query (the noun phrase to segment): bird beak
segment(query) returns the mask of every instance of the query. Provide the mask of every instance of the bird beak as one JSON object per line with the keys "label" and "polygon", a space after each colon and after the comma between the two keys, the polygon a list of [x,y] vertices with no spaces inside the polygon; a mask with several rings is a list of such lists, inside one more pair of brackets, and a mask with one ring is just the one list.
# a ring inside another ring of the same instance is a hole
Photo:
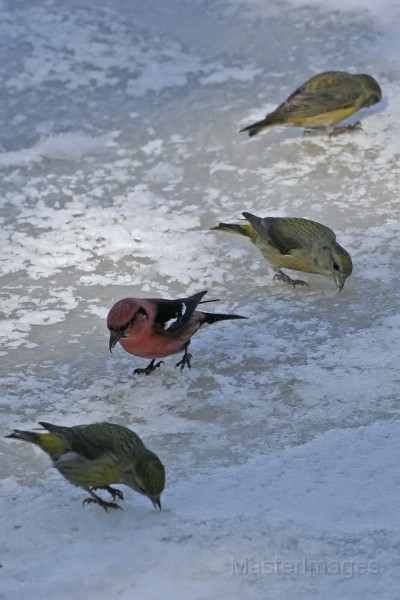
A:
{"label": "bird beak", "polygon": [[110,332],[109,349],[111,353],[112,351],[112,350],[117,343],[122,336],[123,338],[123,332],[118,332],[111,330]]}
{"label": "bird beak", "polygon": [[334,276],[334,277],[336,284],[339,289],[339,293],[343,288],[346,280],[346,276],[342,274],[338,274]]}
{"label": "bird beak", "polygon": [[155,498],[150,498],[150,499],[152,503],[155,508],[161,511],[161,505],[160,498],[159,496]]}

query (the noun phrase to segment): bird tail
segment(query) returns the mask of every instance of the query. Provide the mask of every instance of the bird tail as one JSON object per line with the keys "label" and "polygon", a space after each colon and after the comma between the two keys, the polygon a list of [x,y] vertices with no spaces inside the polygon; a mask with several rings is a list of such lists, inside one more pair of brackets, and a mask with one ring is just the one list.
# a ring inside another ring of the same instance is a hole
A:
{"label": "bird tail", "polygon": [[238,131],[241,132],[248,132],[249,137],[256,135],[261,131],[266,128],[277,125],[281,124],[283,123],[279,121],[273,116],[273,112],[263,119],[252,124]]}
{"label": "bird tail", "polygon": [[246,319],[247,317],[242,316],[233,314],[211,313],[202,313],[204,317],[204,322],[208,324],[211,324],[220,321],[227,320]]}
{"label": "bird tail", "polygon": [[22,440],[39,445],[40,445],[41,441],[41,437],[43,434],[27,431],[19,430],[15,429],[14,432],[4,437],[9,438]]}
{"label": "bird tail", "polygon": [[185,299],[185,303],[188,311],[191,315],[194,310],[195,310],[199,303],[203,302],[207,302],[207,299],[206,301],[202,301],[203,296],[207,293],[207,289],[203,291],[199,292]]}
{"label": "bird tail", "polygon": [[62,433],[67,433],[70,429],[71,428],[56,425],[41,421],[39,423],[42,427],[55,436],[60,435],[64,434]]}
{"label": "bird tail", "polygon": [[210,230],[216,230],[229,232],[239,234],[254,240],[256,239],[255,231],[252,226],[247,223],[245,224],[238,224],[220,223]]}
{"label": "bird tail", "polygon": [[27,441],[40,447],[44,451],[51,456],[52,460],[57,460],[66,450],[65,444],[49,433],[45,433],[20,430],[15,429],[14,432],[6,436],[8,438]]}

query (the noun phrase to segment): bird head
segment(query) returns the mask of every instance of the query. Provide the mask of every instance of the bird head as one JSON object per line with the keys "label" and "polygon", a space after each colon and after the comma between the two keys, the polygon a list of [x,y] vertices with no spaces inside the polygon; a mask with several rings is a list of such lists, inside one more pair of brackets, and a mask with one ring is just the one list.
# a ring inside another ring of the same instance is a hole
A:
{"label": "bird head", "polygon": [[129,337],[129,332],[132,327],[148,319],[148,313],[140,302],[133,298],[128,298],[118,301],[111,309],[107,317],[107,326],[110,332],[109,348],[111,353],[113,348],[121,338]]}
{"label": "bird head", "polygon": [[148,497],[151,501],[154,507],[161,510],[161,504],[160,497],[165,485],[165,470],[163,465],[157,456],[152,452],[146,449],[140,456],[134,456],[131,463],[123,472],[123,483],[140,493]]}
{"label": "bird head", "polygon": [[319,269],[319,273],[331,277],[335,280],[336,284],[340,291],[343,287],[347,278],[351,275],[353,267],[351,258],[347,251],[336,242],[332,240],[329,245],[325,244],[320,248],[316,261]]}
{"label": "bird head", "polygon": [[368,107],[373,105],[379,102],[382,98],[382,94],[381,89],[379,85],[375,79],[369,75],[365,74],[360,74],[356,76],[362,84],[364,89],[366,99],[363,104],[364,107]]}

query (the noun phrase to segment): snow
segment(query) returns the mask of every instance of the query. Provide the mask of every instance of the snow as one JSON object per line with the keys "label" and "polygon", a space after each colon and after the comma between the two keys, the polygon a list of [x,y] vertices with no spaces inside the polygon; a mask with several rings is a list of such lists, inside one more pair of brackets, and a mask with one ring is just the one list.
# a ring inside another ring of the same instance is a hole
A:
{"label": "snow", "polygon": [[[3,43],[0,166],[1,316],[0,325],[2,386],[0,420],[2,434],[36,427],[39,420],[69,425],[107,420],[131,427],[164,462],[168,478],[159,514],[147,499],[124,487],[124,510],[106,513],[100,507],[80,505],[85,493],[64,481],[40,450],[7,438],[0,441],[1,598],[120,599],[250,600],[393,599],[398,596],[399,564],[399,351],[399,177],[400,44],[398,0],[369,1],[293,0],[286,4],[256,0],[198,0],[85,2],[71,1],[65,6],[52,0],[0,4],[0,30]],[[178,298],[207,288],[208,310],[246,315],[248,320],[215,324],[197,333],[192,343],[192,370],[178,371],[172,356],[151,377],[132,378],[133,369],[146,364],[116,348],[110,355],[105,320],[111,304],[126,296]],[[333,281],[314,275],[301,275],[311,287],[294,289],[272,279],[272,270],[249,240],[209,230],[219,222],[238,222],[244,209],[261,216],[305,216],[330,226],[353,259],[354,271],[339,294]],[[304,137],[298,129],[274,128],[251,139],[237,131],[273,108],[312,74],[331,69],[371,73],[383,87],[383,102],[359,113],[363,130],[332,138],[317,134]]]}

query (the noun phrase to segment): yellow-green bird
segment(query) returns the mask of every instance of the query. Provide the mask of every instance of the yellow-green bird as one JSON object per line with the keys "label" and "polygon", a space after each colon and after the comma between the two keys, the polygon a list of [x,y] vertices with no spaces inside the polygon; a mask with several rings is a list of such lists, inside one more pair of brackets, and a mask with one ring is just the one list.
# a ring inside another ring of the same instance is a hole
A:
{"label": "yellow-green bird", "polygon": [[351,258],[347,251],[336,242],[336,236],[331,229],[317,222],[302,218],[286,217],[271,217],[261,218],[247,212],[242,212],[243,216],[248,220],[248,224],[233,224],[221,223],[212,229],[236,233],[248,237],[259,248],[266,259],[273,267],[276,273],[273,277],[295,285],[308,285],[302,280],[293,280],[281,270],[282,268],[323,275],[334,279],[340,291],[343,287],[346,280],[352,272],[352,263]]}
{"label": "yellow-green bird", "polygon": [[333,126],[349,117],[361,109],[375,104],[381,100],[382,96],[381,88],[374,78],[366,74],[351,74],[339,71],[329,71],[317,75],[311,78],[295,91],[277,108],[263,119],[240,130],[241,132],[247,131],[249,136],[254,136],[264,129],[272,126],[287,125],[304,128],[306,130],[323,130],[331,134],[341,133],[349,129],[355,129],[360,127],[360,122],[346,127],[334,128]]}
{"label": "yellow-green bird", "polygon": [[126,427],[106,422],[68,427],[55,425],[45,422],[38,422],[48,432],[37,432],[17,430],[5,437],[28,441],[38,446],[50,456],[56,469],[71,483],[86,490],[91,495],[83,503],[97,503],[107,511],[108,508],[121,508],[117,503],[102,500],[94,491],[99,488],[104,489],[114,498],[124,499],[121,491],[110,486],[117,483],[123,484],[148,497],[156,508],[161,509],[160,497],[165,485],[165,469],[158,457],[146,447],[138,435]]}

